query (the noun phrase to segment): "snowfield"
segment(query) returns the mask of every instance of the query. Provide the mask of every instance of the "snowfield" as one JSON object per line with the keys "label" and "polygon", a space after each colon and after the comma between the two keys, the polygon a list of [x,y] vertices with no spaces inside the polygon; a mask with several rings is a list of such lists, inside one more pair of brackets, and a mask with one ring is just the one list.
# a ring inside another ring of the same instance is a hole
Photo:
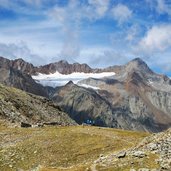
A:
{"label": "snowfield", "polygon": [[99,90],[101,88],[93,86],[86,84],[77,84],[80,86],[86,88],[90,88],[95,90]]}
{"label": "snowfield", "polygon": [[[42,84],[44,86],[49,86],[53,87],[62,86],[66,84],[70,81],[74,81],[72,82],[76,84],[80,81],[89,78],[95,78],[99,79],[100,78],[114,76],[115,74],[114,72],[110,72],[96,73],[77,73],[79,72],[69,74],[67,75],[62,74],[58,72],[57,72],[53,74],[47,74],[49,75],[39,73],[38,75],[32,77],[36,82]],[[82,85],[78,85],[81,86],[89,88],[98,89],[98,87],[93,87],[89,85],[85,85],[86,84]]]}

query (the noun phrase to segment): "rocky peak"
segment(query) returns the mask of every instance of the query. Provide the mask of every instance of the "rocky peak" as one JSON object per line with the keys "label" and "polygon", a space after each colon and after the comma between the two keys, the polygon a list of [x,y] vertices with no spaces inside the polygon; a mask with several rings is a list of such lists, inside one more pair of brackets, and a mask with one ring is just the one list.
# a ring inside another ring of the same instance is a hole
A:
{"label": "rocky peak", "polygon": [[16,69],[28,74],[32,74],[35,73],[35,68],[32,64],[25,61],[21,58],[15,60],[13,60],[11,64],[12,68]]}
{"label": "rocky peak", "polygon": [[10,60],[3,57],[0,57],[0,67],[7,68],[11,67],[10,66]]}
{"label": "rocky peak", "polygon": [[59,64],[63,64],[68,65],[69,63],[65,60],[59,60],[61,61],[55,63]]}
{"label": "rocky peak", "polygon": [[35,72],[35,68],[32,64],[27,62],[20,58],[19,59],[11,60],[7,59],[3,57],[0,57],[0,68],[4,68],[9,70],[10,68],[14,68],[13,69],[22,71],[23,73],[32,74]]}
{"label": "rocky peak", "polygon": [[147,73],[152,74],[153,72],[144,61],[140,58],[136,58],[126,64],[125,67],[127,72],[138,71],[145,73]]}
{"label": "rocky peak", "polygon": [[74,85],[73,81],[69,81],[65,86],[70,86]]}

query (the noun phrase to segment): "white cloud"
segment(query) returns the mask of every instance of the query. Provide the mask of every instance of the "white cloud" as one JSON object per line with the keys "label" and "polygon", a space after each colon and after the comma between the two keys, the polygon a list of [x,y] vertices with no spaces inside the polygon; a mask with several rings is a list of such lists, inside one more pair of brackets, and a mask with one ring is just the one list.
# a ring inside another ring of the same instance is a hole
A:
{"label": "white cloud", "polygon": [[141,29],[139,25],[137,24],[133,24],[132,26],[128,28],[126,38],[125,36],[125,40],[131,43],[136,41],[139,37],[139,35],[141,31]]}
{"label": "white cloud", "polygon": [[66,20],[68,20],[68,12],[70,11],[67,12],[68,9],[56,6],[57,7],[55,7],[51,10],[49,11],[48,15],[54,19],[56,20],[54,21],[56,21],[58,25],[64,27],[66,23]]}
{"label": "white cloud", "polygon": [[97,15],[97,17],[101,17],[100,18],[104,16],[109,9],[110,1],[111,0],[88,0],[88,3],[94,7],[95,9],[95,11]]}
{"label": "white cloud", "polygon": [[34,65],[38,65],[42,64],[42,61],[44,61],[41,57],[33,53],[24,42],[20,42],[19,44],[9,43],[10,44],[0,43],[0,56],[1,56],[11,59],[22,58],[29,62],[36,64]]}
{"label": "white cloud", "polygon": [[154,26],[150,29],[148,31],[144,37],[141,40],[138,44],[138,47],[136,47],[137,50],[141,52],[143,52],[150,55],[159,52],[163,52],[169,48],[170,46],[171,48],[171,25],[157,25],[159,26]]}
{"label": "white cloud", "polygon": [[63,45],[60,54],[60,56],[65,57],[63,58],[75,57],[79,56],[80,48],[79,43],[80,45],[79,38],[79,34],[81,18],[81,12],[79,9],[80,5],[79,1],[75,0],[70,0],[67,6],[63,7],[56,6],[51,10],[49,12],[49,16],[53,18],[58,25],[59,25],[63,35]]}
{"label": "white cloud", "polygon": [[156,8],[159,13],[161,14],[166,13],[170,15],[171,15],[171,5],[167,4],[165,0],[157,0],[157,8]]}
{"label": "white cloud", "polygon": [[63,58],[75,57],[75,58],[80,56],[81,47],[80,46],[80,39],[79,41],[80,35],[81,25],[83,20],[89,20],[89,21],[93,20],[97,20],[101,18],[105,15],[109,8],[109,6],[110,0],[88,0],[88,4],[86,5],[77,0],[70,0],[68,4],[65,6],[61,6],[63,7],[56,6],[48,12],[49,16],[55,20],[61,28],[64,39],[63,40],[63,45],[60,54],[60,56],[65,57]]}
{"label": "white cloud", "polygon": [[124,61],[129,61],[129,58],[130,54],[123,52],[118,51],[120,50],[116,50],[111,47],[98,46],[96,47],[90,47],[82,49],[80,53],[80,57],[77,60],[78,62],[83,63],[88,63],[91,67],[95,68],[96,67],[103,67],[101,68],[108,66],[116,65],[117,64],[122,64],[126,62]]}
{"label": "white cloud", "polygon": [[170,4],[169,0],[145,0],[147,4],[148,4],[151,9],[151,10],[155,10],[159,13],[157,14],[166,14],[171,15],[171,2]]}
{"label": "white cloud", "polygon": [[118,4],[118,5],[113,7],[112,11],[112,15],[115,20],[117,20],[119,24],[121,24],[125,22],[130,18],[131,18],[132,14],[132,12],[127,6],[122,4]]}

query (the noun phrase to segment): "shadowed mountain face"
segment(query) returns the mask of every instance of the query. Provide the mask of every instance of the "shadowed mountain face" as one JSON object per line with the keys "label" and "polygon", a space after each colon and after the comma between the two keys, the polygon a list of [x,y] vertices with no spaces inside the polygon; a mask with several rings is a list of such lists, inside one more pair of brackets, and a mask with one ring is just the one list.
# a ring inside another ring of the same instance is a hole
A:
{"label": "shadowed mountain face", "polygon": [[0,83],[4,84],[8,86],[14,87],[25,91],[37,95],[48,97],[48,95],[46,92],[45,88],[41,85],[36,83],[32,78],[30,74],[33,73],[35,69],[33,65],[26,62],[21,59],[18,59],[13,61],[0,57]]}
{"label": "shadowed mountain face", "polygon": [[[142,130],[156,132],[166,129],[171,126],[171,81],[167,76],[156,74],[148,67],[146,63],[139,58],[137,58],[122,66],[113,66],[103,69],[91,69],[88,65],[75,63],[76,64],[69,64],[65,61],[61,61],[56,63],[52,63],[48,65],[38,67],[34,67],[33,65],[26,62],[21,59],[11,61],[1,57],[0,62],[1,75],[0,73],[0,82],[36,94],[45,96],[47,95],[75,120],[76,122],[80,124],[90,119],[95,125],[134,130]],[[79,81],[77,85],[70,82],[64,86],[54,88],[50,87],[44,87],[37,83],[32,79],[31,75],[36,75],[39,73],[48,75],[57,72],[64,74],[70,74],[76,72],[93,73],[110,72],[114,72],[116,75],[102,78],[90,78]],[[85,85],[91,88],[84,88]]]}

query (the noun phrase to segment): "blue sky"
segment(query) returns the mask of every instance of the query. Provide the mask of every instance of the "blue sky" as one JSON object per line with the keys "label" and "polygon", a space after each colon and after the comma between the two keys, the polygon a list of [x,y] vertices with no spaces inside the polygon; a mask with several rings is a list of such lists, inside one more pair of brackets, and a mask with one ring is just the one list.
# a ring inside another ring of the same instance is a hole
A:
{"label": "blue sky", "polygon": [[87,63],[93,67],[104,67],[117,64],[123,64],[134,58],[139,57],[145,60],[155,72],[160,72],[171,75],[171,0],[0,0],[0,55],[11,59],[22,58],[29,62],[39,65],[64,59],[73,62]]}

